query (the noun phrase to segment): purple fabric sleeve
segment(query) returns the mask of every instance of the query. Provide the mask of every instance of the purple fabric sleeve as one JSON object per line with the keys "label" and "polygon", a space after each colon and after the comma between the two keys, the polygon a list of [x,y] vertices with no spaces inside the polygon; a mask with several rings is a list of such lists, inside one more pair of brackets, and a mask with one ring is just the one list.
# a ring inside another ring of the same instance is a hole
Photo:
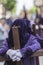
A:
{"label": "purple fabric sleeve", "polygon": [[26,45],[24,46],[25,47],[20,50],[24,58],[27,53],[30,55],[36,51],[40,49],[41,49],[40,44],[37,40],[33,38],[33,39],[30,40],[31,42],[30,41],[31,45],[29,45],[29,39]]}
{"label": "purple fabric sleeve", "polygon": [[1,49],[0,47],[0,55],[3,55],[5,53],[7,53],[5,52],[9,49],[8,48],[7,40],[5,40],[4,42],[3,40],[3,45]]}
{"label": "purple fabric sleeve", "polygon": [[32,52],[34,52],[40,49],[41,49],[40,44],[37,40],[33,40],[33,45],[32,45],[28,47],[32,49]]}

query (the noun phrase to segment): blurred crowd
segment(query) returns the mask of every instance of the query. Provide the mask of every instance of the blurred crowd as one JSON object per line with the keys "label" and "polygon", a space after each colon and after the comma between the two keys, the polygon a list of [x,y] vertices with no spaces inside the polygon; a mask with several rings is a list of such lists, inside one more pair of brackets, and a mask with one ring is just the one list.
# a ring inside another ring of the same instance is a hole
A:
{"label": "blurred crowd", "polygon": [[[3,33],[3,31],[6,31],[7,33],[9,32],[10,28],[12,25],[15,19],[17,19],[17,18],[24,18],[25,13],[28,20],[30,20],[30,23],[31,23],[31,28],[33,25],[40,25],[40,27],[42,27],[43,28],[43,14],[41,14],[41,10],[40,9],[36,10],[35,14],[32,15],[29,11],[24,8],[20,12],[18,16],[15,16],[15,18],[14,18],[14,16],[12,16],[11,12],[6,10],[4,6],[2,4],[0,4],[0,33],[2,38],[2,34],[1,34],[1,31]],[[38,28],[38,26],[35,27]],[[3,28],[5,28],[3,29]],[[6,29],[4,30],[4,29]],[[5,36],[7,35],[7,34]],[[41,25],[42,25],[42,26]]]}
{"label": "blurred crowd", "polygon": [[9,35],[6,33],[8,33],[10,28],[12,24],[12,21],[10,17],[11,13],[10,12],[5,10],[4,6],[1,4],[0,5],[0,39],[1,41],[5,39],[3,38],[7,38],[5,37]]}
{"label": "blurred crowd", "polygon": [[[28,20],[30,20],[30,23],[31,23],[31,28],[33,25],[40,25],[40,26],[43,28],[43,26],[41,26],[41,25],[43,25],[43,14],[41,14],[41,10],[40,9],[36,10],[35,14],[32,15],[28,10],[25,9],[23,9],[20,11],[20,14],[18,16],[15,16],[15,18],[14,18],[14,16],[13,17],[10,11],[6,11],[5,8],[2,4],[0,4],[0,36],[3,37],[3,33],[5,31],[7,32],[4,34],[5,35],[4,37],[6,37],[7,34],[9,32],[10,28],[12,26],[12,24],[16,18],[17,19],[17,18],[23,18],[26,13],[26,16]],[[35,27],[38,29],[38,26]],[[1,32],[2,32],[2,35]],[[5,28],[3,29],[3,28]],[[0,39],[1,40],[1,38]],[[5,29],[5,30],[4,30]]]}

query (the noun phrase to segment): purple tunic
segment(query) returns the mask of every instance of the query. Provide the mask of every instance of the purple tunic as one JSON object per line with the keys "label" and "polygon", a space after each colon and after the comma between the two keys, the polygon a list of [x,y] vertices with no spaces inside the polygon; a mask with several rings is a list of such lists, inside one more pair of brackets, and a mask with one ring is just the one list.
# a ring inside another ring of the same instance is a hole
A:
{"label": "purple tunic", "polygon": [[33,55],[31,54],[40,49],[41,49],[40,44],[37,40],[37,38],[33,35],[31,34],[30,21],[26,20],[28,19],[23,19],[21,20],[19,19],[15,21],[14,24],[16,26],[20,26],[20,30],[19,31],[20,35],[20,39],[21,49],[20,50],[23,56],[23,65],[36,65],[36,58],[34,57],[35,58],[30,58],[27,56]]}
{"label": "purple tunic", "polygon": [[[16,26],[20,26],[19,32],[20,36],[20,43],[21,47],[20,51],[21,51],[23,57],[22,62],[23,60],[23,65],[36,65],[36,57],[32,58],[28,57],[31,55],[36,51],[40,49],[41,49],[40,44],[37,40],[37,38],[33,35],[31,33],[30,25],[30,21],[29,21],[26,19],[18,19],[14,22],[13,27],[15,25]],[[12,38],[12,32],[10,30],[9,37],[9,43],[8,44],[9,48],[12,48],[13,46],[13,40],[12,42],[13,38],[12,40],[13,36]],[[7,62],[6,61],[5,65],[10,65],[8,64],[12,65],[11,62],[11,61]],[[16,65],[14,63],[13,61],[13,65]]]}
{"label": "purple tunic", "polygon": [[[30,37],[28,41],[27,40],[27,44],[25,44],[25,46],[21,49],[20,50],[23,56],[23,60],[22,58],[23,65],[36,65],[36,57],[31,58],[29,57],[31,53],[30,52],[34,53],[36,51],[40,49],[41,49],[40,44],[36,39],[36,37],[32,35],[30,35]],[[11,65],[12,65],[12,64],[11,62],[13,61],[10,61],[8,62],[6,62],[5,65],[7,65],[11,63],[11,64]],[[5,44],[4,49],[4,51],[7,47],[8,48]],[[15,63],[13,62],[13,65],[15,65]],[[6,43],[6,42],[5,41],[5,43]]]}

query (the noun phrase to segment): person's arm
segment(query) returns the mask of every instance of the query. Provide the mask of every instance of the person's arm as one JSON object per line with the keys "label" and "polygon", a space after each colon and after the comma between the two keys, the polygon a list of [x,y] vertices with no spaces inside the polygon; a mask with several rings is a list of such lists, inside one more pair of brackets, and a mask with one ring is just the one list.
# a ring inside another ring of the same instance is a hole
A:
{"label": "person's arm", "polygon": [[40,49],[41,49],[40,44],[34,37],[32,40],[31,38],[31,41],[32,45],[29,45],[29,39],[28,41],[24,47],[25,48],[23,48],[20,50],[22,54],[22,55],[24,58],[26,54],[29,54],[30,55],[36,51]]}
{"label": "person's arm", "polygon": [[[9,55],[12,60],[13,61],[17,60],[18,61],[22,60],[20,59],[31,55],[33,55],[31,54],[40,49],[41,49],[40,44],[36,39],[34,36],[31,36],[27,43],[26,44],[22,49],[13,50],[11,49],[7,51],[7,55]],[[30,42],[29,43],[29,41],[30,41]],[[12,54],[12,52],[13,52],[13,53]]]}
{"label": "person's arm", "polygon": [[6,52],[8,49],[8,45],[6,39],[4,42],[3,40],[3,45],[1,49],[0,47],[0,55],[3,55],[5,52],[6,54]]}

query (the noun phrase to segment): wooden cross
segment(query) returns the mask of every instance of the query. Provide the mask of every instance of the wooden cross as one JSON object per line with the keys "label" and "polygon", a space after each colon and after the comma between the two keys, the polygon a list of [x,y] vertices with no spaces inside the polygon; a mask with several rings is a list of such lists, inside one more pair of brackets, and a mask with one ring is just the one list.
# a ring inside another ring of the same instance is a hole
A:
{"label": "wooden cross", "polygon": [[[13,36],[14,47],[15,51],[16,49],[20,49],[20,42],[19,35],[19,31],[18,31],[20,27],[21,26],[14,26],[13,28],[12,26]],[[20,62],[16,62],[16,65],[23,65],[22,62],[23,61],[18,61]]]}

